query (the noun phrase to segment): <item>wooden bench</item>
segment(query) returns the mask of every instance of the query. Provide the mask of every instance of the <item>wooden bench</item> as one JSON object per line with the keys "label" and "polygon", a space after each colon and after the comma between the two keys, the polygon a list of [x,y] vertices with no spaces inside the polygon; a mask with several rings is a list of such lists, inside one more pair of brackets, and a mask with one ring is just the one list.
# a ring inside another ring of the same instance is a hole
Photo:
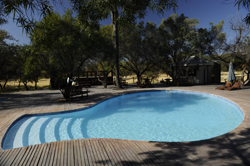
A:
{"label": "wooden bench", "polygon": [[82,90],[82,86],[72,86],[70,87],[60,88],[60,90],[63,95],[65,99],[71,99],[75,96],[79,96],[83,97],[83,94],[87,95],[85,96],[88,97],[88,91],[89,93],[88,89],[84,90]]}

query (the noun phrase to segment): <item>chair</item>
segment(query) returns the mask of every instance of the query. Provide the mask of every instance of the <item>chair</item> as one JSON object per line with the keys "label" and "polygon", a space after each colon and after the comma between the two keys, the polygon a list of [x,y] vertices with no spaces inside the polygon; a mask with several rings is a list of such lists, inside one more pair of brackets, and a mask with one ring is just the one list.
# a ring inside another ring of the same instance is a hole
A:
{"label": "chair", "polygon": [[219,90],[223,90],[232,86],[232,82],[228,82],[230,81],[226,82],[226,84],[222,87],[218,87],[214,90],[218,89]]}
{"label": "chair", "polygon": [[230,87],[225,88],[225,90],[230,90],[241,89],[241,80],[237,81],[239,82],[236,82]]}
{"label": "chair", "polygon": [[145,84],[140,83],[142,82],[137,82],[138,89],[139,88],[145,88],[146,87]]}

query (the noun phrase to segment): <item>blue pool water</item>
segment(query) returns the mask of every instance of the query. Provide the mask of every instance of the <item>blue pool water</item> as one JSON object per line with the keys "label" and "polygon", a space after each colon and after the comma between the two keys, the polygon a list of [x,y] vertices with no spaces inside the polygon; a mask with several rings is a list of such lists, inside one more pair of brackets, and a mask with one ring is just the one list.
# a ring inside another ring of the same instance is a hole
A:
{"label": "blue pool water", "polygon": [[13,123],[6,133],[2,142],[2,149],[8,149],[49,142],[82,138],[110,138],[153,141],[174,142],[194,141],[207,139],[224,134],[234,129],[243,121],[244,117],[243,113],[239,107],[234,103],[224,98],[217,96],[203,93],[179,91],[149,91],[118,96],[104,101],[91,107],[62,113],[27,115],[20,118]]}

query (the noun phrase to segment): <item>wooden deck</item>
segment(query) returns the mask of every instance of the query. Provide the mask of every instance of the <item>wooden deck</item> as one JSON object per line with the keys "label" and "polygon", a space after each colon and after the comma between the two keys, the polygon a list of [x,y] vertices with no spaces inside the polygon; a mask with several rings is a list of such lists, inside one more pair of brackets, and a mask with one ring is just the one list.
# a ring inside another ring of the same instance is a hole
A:
{"label": "wooden deck", "polygon": [[60,141],[52,143],[47,143],[40,145],[35,145],[27,147],[13,149],[1,152],[0,165],[23,165],[52,166],[59,166],[68,165],[72,166],[83,165],[164,165],[168,163],[172,163],[178,164],[178,154],[174,155],[164,156],[155,153],[155,151],[161,151],[161,148],[157,148],[157,146],[151,146],[157,143],[150,143],[139,141],[132,141],[109,139],[80,139],[78,140],[64,141]]}
{"label": "wooden deck", "polygon": [[[225,165],[250,165],[250,115],[250,104],[249,100],[250,92],[250,88],[245,90],[231,92],[225,91],[214,91],[214,87],[202,87],[187,87],[191,90],[211,93],[225,97],[235,102],[241,107],[245,115],[243,123],[236,129],[228,133],[218,137],[203,141],[179,143],[169,143],[125,140],[113,139],[81,139],[66,141],[60,141],[6,150],[0,149],[0,166],[7,166],[12,165],[16,166],[39,165],[43,166],[56,165],[60,166],[101,165],[164,165]],[[41,95],[41,92],[25,92],[11,95],[6,95],[3,97],[12,99],[0,103],[0,140],[1,140],[9,126],[12,122],[23,114],[62,111],[80,108],[96,102],[108,97],[115,95],[107,92],[103,93],[90,94],[89,99],[81,99],[69,102],[59,101],[57,97],[62,97],[59,91],[57,92],[49,92]],[[182,90],[187,90],[184,88],[179,88]],[[26,100],[21,100],[25,97]]]}

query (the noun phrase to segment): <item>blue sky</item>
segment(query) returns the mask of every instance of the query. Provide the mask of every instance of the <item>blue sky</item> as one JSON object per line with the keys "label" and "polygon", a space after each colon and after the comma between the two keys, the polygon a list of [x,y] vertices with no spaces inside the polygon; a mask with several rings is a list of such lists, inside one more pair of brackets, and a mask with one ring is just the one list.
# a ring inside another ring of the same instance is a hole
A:
{"label": "blue sky", "polygon": [[[224,32],[226,32],[229,39],[233,38],[233,34],[229,30],[229,26],[228,22],[231,17],[237,18],[240,13],[244,19],[248,11],[242,8],[238,11],[238,7],[234,7],[234,0],[230,0],[225,4],[221,3],[226,0],[187,0],[187,2],[184,0],[179,0],[178,7],[176,11],[179,16],[182,12],[186,16],[190,18],[195,18],[199,19],[199,24],[196,28],[208,28],[210,27],[209,23],[212,22],[216,24],[223,20],[225,21],[224,26]],[[18,40],[19,40],[19,44],[25,44],[23,43],[29,44],[30,41],[28,37],[25,32],[22,32],[22,28],[17,26],[13,21],[11,16],[9,16],[8,23],[4,25],[0,26],[1,29],[5,29],[7,31],[12,35]],[[143,22],[151,21],[159,25],[162,19],[167,17],[176,12],[172,11],[165,12],[163,17],[161,14],[160,16],[155,13],[148,11],[146,17],[142,20],[137,21],[145,21]],[[99,23],[103,25],[111,24],[110,18]],[[60,14],[63,14],[63,11],[60,11]]]}

